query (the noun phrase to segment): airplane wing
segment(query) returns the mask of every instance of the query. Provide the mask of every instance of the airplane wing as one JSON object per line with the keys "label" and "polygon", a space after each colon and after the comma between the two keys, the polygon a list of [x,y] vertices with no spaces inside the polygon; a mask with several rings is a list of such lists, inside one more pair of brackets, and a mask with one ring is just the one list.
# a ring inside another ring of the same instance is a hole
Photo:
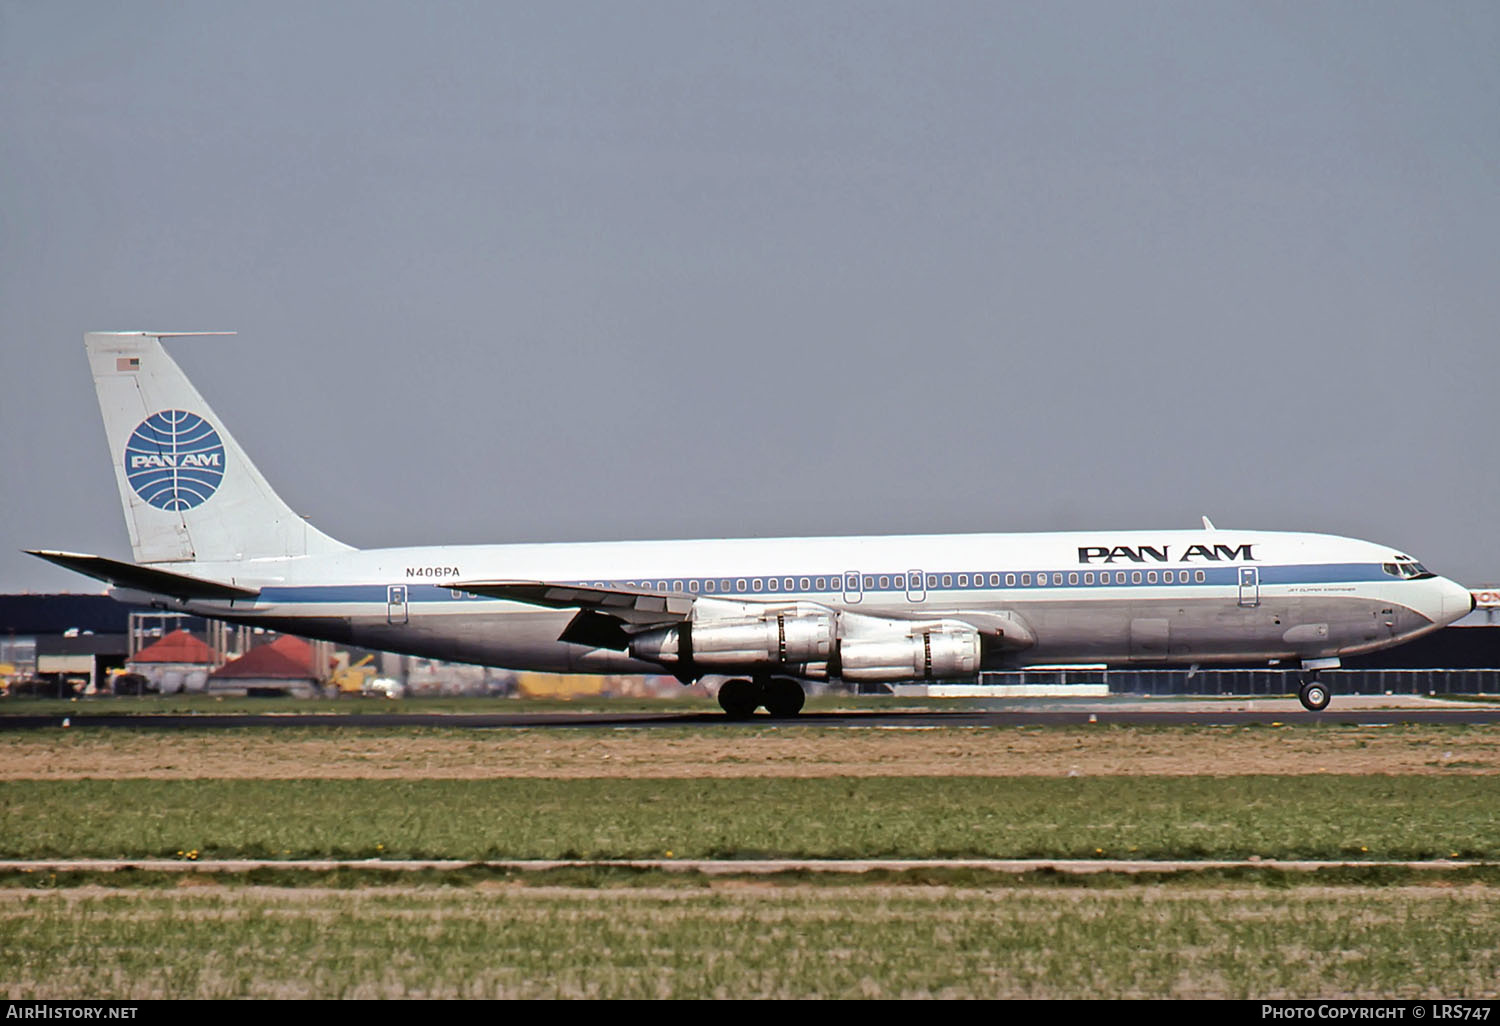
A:
{"label": "airplane wing", "polygon": [[[558,640],[585,645],[623,650],[628,646],[630,636],[648,628],[686,622],[697,596],[681,592],[662,592],[646,588],[606,587],[534,581],[454,581],[446,586],[484,596],[557,609],[575,608],[581,611],[569,624]],[[1034,646],[1036,639],[1028,625],[1009,612],[929,608],[903,614],[886,611],[880,615],[899,620],[956,620],[970,626],[1007,649],[1024,649]]]}
{"label": "airplane wing", "polygon": [[559,637],[560,641],[592,647],[626,650],[631,634],[652,627],[668,625],[686,621],[695,597],[686,593],[662,592],[640,588],[607,588],[587,585],[517,580],[453,581],[448,587],[487,597],[558,609],[577,608],[578,612]]}
{"label": "airplane wing", "polygon": [[448,583],[447,587],[488,597],[553,608],[574,608],[606,614],[633,625],[657,625],[681,622],[687,619],[695,597],[686,593],[664,592],[643,588],[598,587],[588,585],[516,580],[460,581]]}
{"label": "airplane wing", "polygon": [[143,566],[93,555],[45,550],[24,550],[29,554],[121,588],[137,590],[182,599],[236,600],[253,599],[259,595],[258,590],[206,580],[153,567]]}

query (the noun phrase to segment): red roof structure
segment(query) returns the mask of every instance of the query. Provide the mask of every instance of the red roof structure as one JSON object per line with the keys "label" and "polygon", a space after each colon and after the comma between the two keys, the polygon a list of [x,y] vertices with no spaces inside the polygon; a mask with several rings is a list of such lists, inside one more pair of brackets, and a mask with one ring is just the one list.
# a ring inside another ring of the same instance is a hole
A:
{"label": "red roof structure", "polygon": [[174,663],[180,664],[210,665],[219,662],[216,651],[186,630],[180,629],[172,632],[137,652],[130,662],[137,664],[149,663],[160,664]]}
{"label": "red roof structure", "polygon": [[283,635],[274,642],[254,648],[244,656],[225,665],[210,676],[212,680],[239,679],[305,680],[318,678],[313,669],[313,649],[307,641],[288,635]]}

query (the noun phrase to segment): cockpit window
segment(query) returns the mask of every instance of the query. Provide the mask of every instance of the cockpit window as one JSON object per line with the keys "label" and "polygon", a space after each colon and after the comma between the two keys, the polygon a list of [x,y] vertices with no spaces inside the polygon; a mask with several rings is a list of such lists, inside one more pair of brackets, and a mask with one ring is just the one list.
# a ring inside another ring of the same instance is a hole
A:
{"label": "cockpit window", "polygon": [[1401,558],[1394,562],[1382,563],[1382,570],[1389,575],[1402,579],[1425,579],[1437,576],[1427,570],[1423,565],[1409,558]]}

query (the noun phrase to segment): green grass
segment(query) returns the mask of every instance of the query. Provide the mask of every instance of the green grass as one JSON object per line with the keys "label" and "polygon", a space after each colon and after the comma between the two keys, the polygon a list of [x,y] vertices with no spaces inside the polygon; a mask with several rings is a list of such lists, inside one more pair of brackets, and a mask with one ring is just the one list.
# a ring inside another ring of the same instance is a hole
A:
{"label": "green grass", "polygon": [[1035,857],[1407,859],[1500,859],[1500,777],[1317,777],[924,778],[643,780],[629,779],[360,780],[133,780],[15,781],[0,783],[0,857],[163,857],[195,851],[203,858],[655,858],[671,851],[675,857]]}
{"label": "green grass", "polygon": [[1026,888],[661,886],[648,888],[500,887],[482,888],[380,888],[349,890],[208,887],[179,890],[0,890],[0,987],[8,998],[569,997],[1176,997],[1496,997],[1500,992],[1500,891],[1493,888],[1256,888],[1231,885],[1072,890]]}
{"label": "green grass", "polygon": [[1272,863],[1178,866],[1151,870],[1070,872],[1052,866],[1016,871],[965,864],[935,864],[903,869],[833,870],[798,868],[769,872],[701,871],[688,865],[592,863],[535,868],[477,862],[450,867],[405,869],[377,861],[360,861],[325,868],[308,863],[258,863],[245,868],[222,869],[198,861],[167,870],[126,863],[114,868],[65,869],[33,866],[0,870],[0,889],[110,888],[120,890],[180,890],[193,887],[354,889],[379,888],[492,888],[500,884],[540,888],[720,888],[738,885],[759,888],[803,885],[823,888],[887,886],[1033,890],[1113,890],[1147,887],[1200,888],[1229,885],[1278,890],[1301,887],[1339,888],[1422,887],[1449,890],[1458,887],[1500,889],[1500,863],[1336,863],[1302,870]]}

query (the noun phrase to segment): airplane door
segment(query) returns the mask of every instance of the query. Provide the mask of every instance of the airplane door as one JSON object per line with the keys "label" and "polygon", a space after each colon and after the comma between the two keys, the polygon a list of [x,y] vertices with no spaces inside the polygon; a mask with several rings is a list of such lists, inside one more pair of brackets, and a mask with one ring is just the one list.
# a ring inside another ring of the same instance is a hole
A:
{"label": "airplane door", "polygon": [[1239,569],[1239,606],[1244,607],[1255,607],[1259,605],[1259,591],[1258,568],[1246,566]]}
{"label": "airplane door", "polygon": [[1170,624],[1167,618],[1142,618],[1130,620],[1130,660],[1148,662],[1165,660],[1169,654],[1170,636]]}
{"label": "airplane door", "polygon": [[387,606],[387,615],[388,623],[395,625],[408,623],[407,587],[403,585],[393,585],[388,587]]}
{"label": "airplane door", "polygon": [[843,577],[843,593],[844,601],[849,604],[858,604],[862,599],[862,592],[861,577],[859,573],[854,571],[847,571]]}
{"label": "airplane door", "polygon": [[925,600],[925,579],[922,569],[911,569],[907,575],[907,586],[906,591],[908,602],[921,602]]}

